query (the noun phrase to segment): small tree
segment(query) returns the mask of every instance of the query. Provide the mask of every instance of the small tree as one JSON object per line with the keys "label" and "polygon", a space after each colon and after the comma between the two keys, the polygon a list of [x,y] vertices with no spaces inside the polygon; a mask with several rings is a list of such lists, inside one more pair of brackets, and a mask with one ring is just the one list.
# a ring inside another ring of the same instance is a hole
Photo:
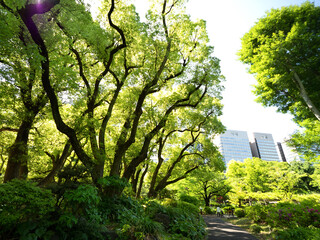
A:
{"label": "small tree", "polygon": [[187,182],[188,190],[194,193],[198,198],[202,199],[206,206],[210,206],[210,201],[215,197],[224,197],[231,189],[230,185],[227,183],[226,178],[224,173],[218,171],[214,171],[214,170],[207,167],[202,167],[196,170],[192,175],[192,177],[189,177],[186,182]]}

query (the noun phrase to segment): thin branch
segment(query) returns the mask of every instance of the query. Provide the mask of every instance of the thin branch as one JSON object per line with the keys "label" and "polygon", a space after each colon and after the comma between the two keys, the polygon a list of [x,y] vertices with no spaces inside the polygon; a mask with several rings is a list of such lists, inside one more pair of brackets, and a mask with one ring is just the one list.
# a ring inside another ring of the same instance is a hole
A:
{"label": "thin branch", "polygon": [[13,132],[18,132],[19,130],[19,129],[8,127],[2,127],[1,129],[0,127],[0,132],[8,131]]}

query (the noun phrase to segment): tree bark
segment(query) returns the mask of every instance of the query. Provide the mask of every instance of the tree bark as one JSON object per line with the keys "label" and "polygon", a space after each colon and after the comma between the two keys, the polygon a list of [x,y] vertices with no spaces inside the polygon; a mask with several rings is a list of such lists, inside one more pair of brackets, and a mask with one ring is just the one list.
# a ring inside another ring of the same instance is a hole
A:
{"label": "tree bark", "polygon": [[35,43],[39,48],[39,53],[43,58],[41,61],[41,71],[42,69],[41,79],[43,87],[50,101],[52,113],[54,120],[58,130],[68,136],[71,144],[78,157],[82,161],[84,165],[90,169],[92,168],[93,163],[92,159],[88,156],[82,148],[80,142],[77,137],[74,129],[68,126],[63,120],[60,113],[58,100],[54,90],[50,82],[50,70],[49,65],[50,63],[48,51],[44,42],[37,27],[32,18],[36,14],[42,14],[47,12],[51,10],[55,5],[59,4],[60,0],[48,0],[41,3],[41,7],[35,4],[28,4],[23,8],[18,11],[20,16],[28,30],[32,38]]}
{"label": "tree bark", "polygon": [[320,112],[318,108],[317,108],[313,102],[309,97],[307,92],[299,76],[296,72],[295,70],[291,69],[291,70],[293,73],[293,79],[297,86],[299,90],[300,94],[300,95],[303,99],[310,110],[319,121],[320,121]]}
{"label": "tree bark", "polygon": [[137,200],[139,197],[140,199],[143,184],[144,178],[148,171],[149,165],[150,164],[147,164],[140,178],[138,189],[136,195]]}
{"label": "tree bark", "polygon": [[14,143],[9,149],[8,160],[4,178],[4,182],[7,182],[15,178],[20,178],[25,179],[27,178],[28,170],[27,163],[28,165],[28,145],[29,133],[35,116],[31,117],[33,118],[26,119],[22,122],[20,126]]}
{"label": "tree bark", "polygon": [[163,162],[163,158],[160,158],[158,161],[158,163],[154,172],[153,173],[152,178],[149,189],[148,196],[149,198],[156,197],[157,194],[156,194],[155,190],[156,180],[158,176],[158,174]]}
{"label": "tree bark", "polygon": [[132,175],[132,179],[131,183],[132,187],[132,191],[134,192],[135,195],[137,192],[137,186],[138,182],[142,169],[138,169],[134,175]]}
{"label": "tree bark", "polygon": [[54,180],[54,178],[58,171],[60,171],[63,167],[67,158],[69,157],[72,152],[72,150],[70,142],[68,141],[65,145],[65,146],[61,155],[62,156],[53,156],[50,158],[54,158],[53,161],[53,166],[49,174],[39,182],[38,186],[44,186],[53,182]]}
{"label": "tree bark", "polygon": [[[156,197],[155,186],[157,177],[161,167],[164,160],[162,157],[162,153],[164,146],[164,145],[170,134],[168,134],[163,141],[163,137],[160,137],[158,141],[159,142],[158,157],[158,163],[154,171],[152,177],[152,181],[151,179],[148,195],[148,197]],[[164,132],[165,131],[162,131],[162,135]]]}
{"label": "tree bark", "polygon": [[209,207],[210,205],[210,198],[206,197],[204,199],[205,202],[205,206]]}

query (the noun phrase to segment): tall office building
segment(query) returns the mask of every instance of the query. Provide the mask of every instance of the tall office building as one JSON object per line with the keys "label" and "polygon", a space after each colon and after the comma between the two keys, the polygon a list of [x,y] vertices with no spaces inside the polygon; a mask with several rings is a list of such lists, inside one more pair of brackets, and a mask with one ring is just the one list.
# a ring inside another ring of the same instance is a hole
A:
{"label": "tall office building", "polygon": [[251,151],[248,137],[247,132],[244,131],[228,130],[223,134],[219,136],[221,137],[218,140],[220,151],[224,158],[225,164],[227,165],[230,160],[242,161],[247,158],[251,158],[252,157],[252,153]]}
{"label": "tall office building", "polygon": [[294,151],[294,148],[290,147],[284,142],[280,143],[280,142],[277,143],[280,153],[280,154],[282,161],[287,162],[297,161],[301,161],[301,159],[298,153]]}
{"label": "tall office building", "polygon": [[254,140],[253,144],[251,144],[252,149],[253,147],[253,155],[254,157],[258,157],[263,160],[270,161],[279,161],[279,157],[276,146],[273,139],[272,134],[262,133],[253,133]]}

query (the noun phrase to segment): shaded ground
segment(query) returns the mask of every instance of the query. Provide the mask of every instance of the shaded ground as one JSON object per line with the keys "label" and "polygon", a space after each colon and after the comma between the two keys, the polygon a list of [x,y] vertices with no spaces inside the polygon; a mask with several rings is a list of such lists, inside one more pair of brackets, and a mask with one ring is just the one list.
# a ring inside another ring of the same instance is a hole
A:
{"label": "shaded ground", "polygon": [[257,238],[252,235],[239,227],[232,224],[224,221],[220,218],[215,216],[209,215],[203,215],[203,217],[207,225],[208,235],[208,236],[207,240],[234,240],[232,239],[239,240],[257,240]]}

